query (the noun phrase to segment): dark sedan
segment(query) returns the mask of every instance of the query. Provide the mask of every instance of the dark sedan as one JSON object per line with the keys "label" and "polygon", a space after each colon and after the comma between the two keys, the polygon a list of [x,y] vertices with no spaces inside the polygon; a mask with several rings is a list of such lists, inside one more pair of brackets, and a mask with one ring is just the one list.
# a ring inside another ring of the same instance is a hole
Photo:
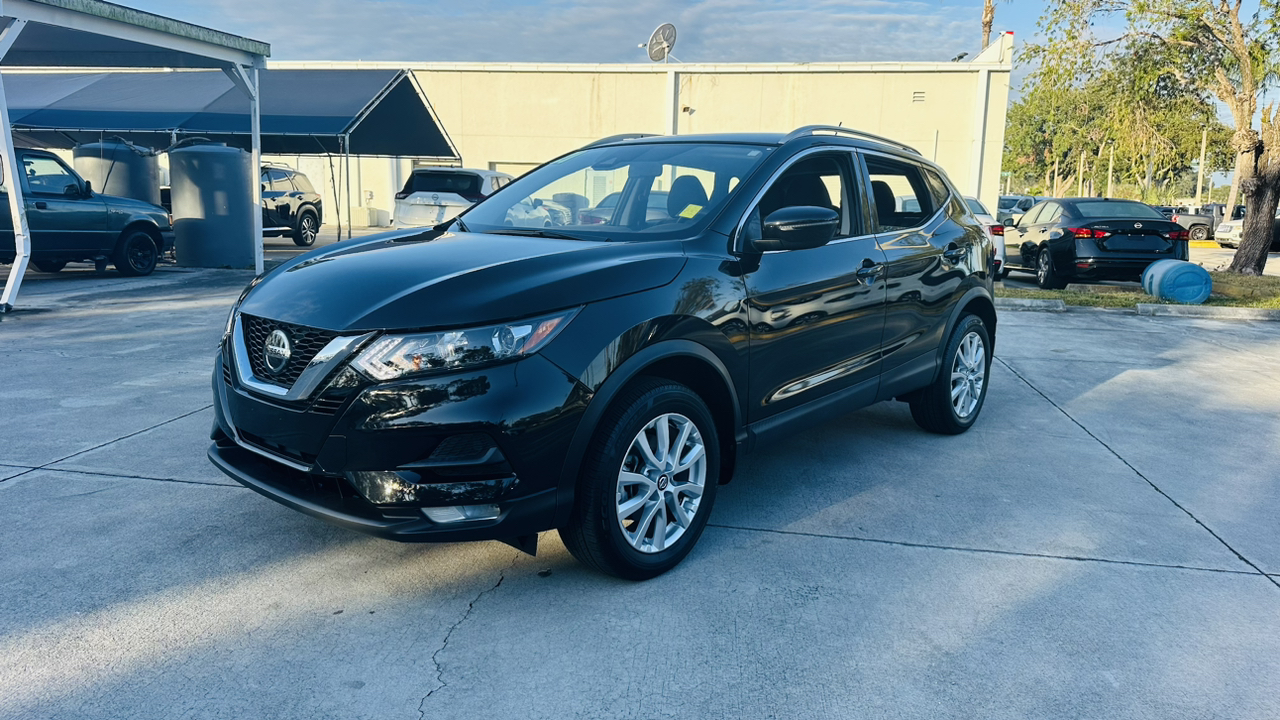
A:
{"label": "dark sedan", "polygon": [[1009,269],[1035,273],[1038,285],[1046,289],[1063,288],[1069,281],[1116,280],[1139,280],[1148,265],[1162,259],[1188,260],[1188,230],[1167,218],[1154,208],[1136,201],[1095,198],[1048,199],[1033,207],[1015,224],[1008,225],[1005,233],[1006,265]]}

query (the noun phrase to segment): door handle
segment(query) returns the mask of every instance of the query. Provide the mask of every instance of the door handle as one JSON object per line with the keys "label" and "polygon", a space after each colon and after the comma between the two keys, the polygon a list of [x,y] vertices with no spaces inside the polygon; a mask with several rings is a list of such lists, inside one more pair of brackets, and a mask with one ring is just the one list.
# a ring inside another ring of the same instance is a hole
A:
{"label": "door handle", "polygon": [[43,201],[36,201],[34,205],[36,209],[47,209],[47,203]]}
{"label": "door handle", "polygon": [[882,272],[884,268],[883,264],[878,264],[869,259],[864,259],[862,266],[856,270],[856,275],[860,280],[865,279],[869,279],[873,280]]}
{"label": "door handle", "polygon": [[950,243],[942,254],[944,258],[953,262],[958,262],[964,259],[968,252],[967,248],[961,247],[954,243]]}

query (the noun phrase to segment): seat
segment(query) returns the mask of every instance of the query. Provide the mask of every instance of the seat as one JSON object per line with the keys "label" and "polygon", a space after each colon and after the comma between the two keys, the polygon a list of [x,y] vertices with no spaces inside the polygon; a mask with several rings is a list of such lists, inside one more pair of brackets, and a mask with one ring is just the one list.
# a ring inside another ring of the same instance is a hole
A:
{"label": "seat", "polygon": [[878,222],[882,229],[902,227],[897,217],[896,207],[897,201],[892,189],[886,182],[877,180],[871,182],[872,190],[875,203]]}
{"label": "seat", "polygon": [[773,212],[784,207],[811,206],[822,207],[834,210],[838,209],[832,202],[827,188],[820,175],[811,173],[793,174],[788,173],[778,180],[761,201],[760,206],[761,219],[766,218]]}
{"label": "seat", "polygon": [[[676,178],[672,184],[667,196],[667,213],[673,220],[691,219],[708,205],[708,197],[700,180],[695,177],[687,175]],[[696,206],[696,210],[688,211],[689,206]]]}

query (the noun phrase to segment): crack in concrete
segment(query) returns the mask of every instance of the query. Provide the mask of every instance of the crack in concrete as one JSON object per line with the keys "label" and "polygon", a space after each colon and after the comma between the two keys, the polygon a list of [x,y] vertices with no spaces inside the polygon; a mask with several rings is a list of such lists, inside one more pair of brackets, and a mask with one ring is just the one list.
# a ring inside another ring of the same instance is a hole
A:
{"label": "crack in concrete", "polygon": [[[4,480],[0,480],[0,484],[37,470],[48,470],[66,472],[78,472],[88,474],[98,474],[106,476],[114,476],[108,472],[100,473],[54,468],[52,466],[70,459],[127,439],[140,435],[168,424],[178,421],[212,408],[213,404],[208,404],[197,409],[113,439],[88,448],[37,466],[16,466],[30,468],[24,472]],[[192,484],[214,484],[212,483],[196,483],[191,481],[171,480],[175,482],[186,482]],[[140,478],[138,479],[165,480],[158,478]]]}
{"label": "crack in concrete", "polygon": [[847,535],[841,535],[708,523],[705,527],[743,531],[870,543],[901,547],[987,554],[1016,557],[1098,563],[1131,566],[1253,576],[1258,573],[1245,570],[1240,570],[1114,559],[1029,552],[902,541]]}
{"label": "crack in concrete", "polygon": [[1241,561],[1253,569],[1258,574],[1280,588],[1280,580],[1268,574],[1237,550],[1222,537],[1139,470],[1107,443],[1096,435],[1020,373],[1000,357],[995,359],[1062,414],[1120,461],[1153,489],[1186,515]]}
{"label": "crack in concrete", "polygon": [[521,556],[517,553],[510,565],[501,572],[497,581],[493,586],[481,591],[469,603],[461,618],[452,625],[446,632],[442,644],[431,656],[431,660],[435,668],[436,676],[436,686],[420,699],[419,709],[419,720],[425,720],[425,704],[428,699],[440,690],[448,686],[448,683],[443,680],[443,669],[437,658],[447,647],[453,633],[469,619],[476,603],[484,596],[497,590],[503,582],[506,574],[516,563]]}

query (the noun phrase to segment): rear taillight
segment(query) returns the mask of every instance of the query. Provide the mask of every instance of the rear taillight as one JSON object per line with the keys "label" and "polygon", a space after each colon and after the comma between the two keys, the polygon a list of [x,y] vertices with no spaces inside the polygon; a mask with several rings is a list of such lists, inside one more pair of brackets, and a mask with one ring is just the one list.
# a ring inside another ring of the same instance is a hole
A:
{"label": "rear taillight", "polygon": [[580,219],[580,224],[584,225],[603,224],[605,221],[604,217],[588,215],[583,215]]}
{"label": "rear taillight", "polygon": [[989,226],[991,234],[994,236],[1003,236],[1005,229],[1003,225],[993,225]]}
{"label": "rear taillight", "polygon": [[1071,233],[1078,238],[1084,238],[1103,239],[1111,236],[1111,232],[1099,229],[1083,228],[1066,228],[1066,231]]}
{"label": "rear taillight", "polygon": [[1175,241],[1184,241],[1189,239],[1189,230],[1178,230],[1169,232],[1166,236],[1169,239]]}

